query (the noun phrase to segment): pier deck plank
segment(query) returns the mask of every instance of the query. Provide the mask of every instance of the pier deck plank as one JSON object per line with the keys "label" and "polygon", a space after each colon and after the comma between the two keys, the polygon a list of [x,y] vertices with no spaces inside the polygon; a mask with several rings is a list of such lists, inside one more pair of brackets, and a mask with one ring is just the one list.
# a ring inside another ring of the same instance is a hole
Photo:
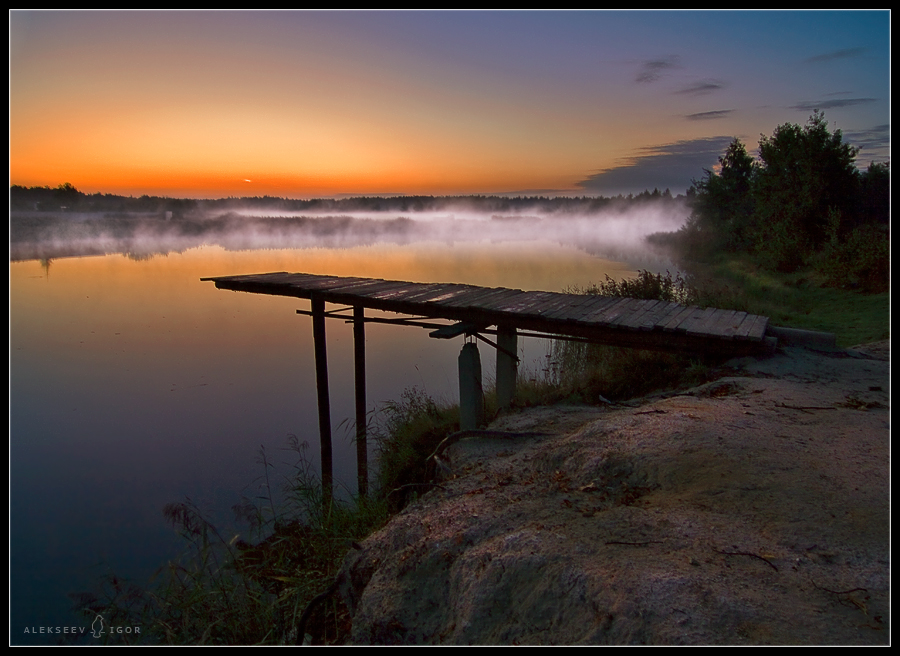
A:
{"label": "pier deck plank", "polygon": [[422,283],[365,278],[279,272],[273,273],[203,278],[221,289],[308,299],[430,318],[470,322],[482,326],[501,325],[555,335],[573,336],[595,342],[658,350],[698,352],[751,352],[765,348],[765,333],[769,318],[737,311],[683,306],[673,302],[607,297],[592,295],[496,288],[454,283]]}

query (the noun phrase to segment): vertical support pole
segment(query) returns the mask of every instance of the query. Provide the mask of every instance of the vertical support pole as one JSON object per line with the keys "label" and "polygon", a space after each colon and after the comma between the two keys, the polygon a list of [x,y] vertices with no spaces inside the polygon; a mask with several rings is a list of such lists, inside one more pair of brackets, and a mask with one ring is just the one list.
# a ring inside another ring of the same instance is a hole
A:
{"label": "vertical support pole", "polygon": [[517,353],[517,332],[515,327],[505,326],[498,326],[496,357],[496,391],[499,409],[508,408],[515,397],[517,378],[517,364],[518,358],[512,355]]}
{"label": "vertical support pole", "polygon": [[323,300],[312,298],[311,303],[315,359],[321,458],[321,468],[323,492],[323,509],[326,516],[330,513],[333,490],[332,446],[329,391],[328,382],[324,304]]}
{"label": "vertical support pole", "polygon": [[361,498],[367,496],[367,480],[368,476],[367,459],[367,435],[366,428],[367,418],[365,348],[365,310],[363,306],[353,306],[354,365],[355,379],[355,406],[356,446],[358,485],[358,493]]}
{"label": "vertical support pole", "polygon": [[465,343],[458,358],[460,398],[460,430],[470,430],[479,428],[484,420],[484,414],[481,365],[479,352],[476,343]]}

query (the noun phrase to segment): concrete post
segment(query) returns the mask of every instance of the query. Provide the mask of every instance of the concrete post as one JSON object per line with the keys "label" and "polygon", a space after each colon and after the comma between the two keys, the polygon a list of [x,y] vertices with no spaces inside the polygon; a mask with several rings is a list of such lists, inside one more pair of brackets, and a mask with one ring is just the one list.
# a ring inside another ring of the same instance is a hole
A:
{"label": "concrete post", "polygon": [[484,423],[484,412],[482,382],[482,372],[479,352],[476,343],[465,343],[458,358],[460,398],[460,430],[470,430],[479,428]]}
{"label": "concrete post", "polygon": [[517,364],[518,358],[513,356],[517,353],[517,332],[514,327],[498,326],[496,365],[496,391],[499,409],[508,408],[515,397],[517,377]]}

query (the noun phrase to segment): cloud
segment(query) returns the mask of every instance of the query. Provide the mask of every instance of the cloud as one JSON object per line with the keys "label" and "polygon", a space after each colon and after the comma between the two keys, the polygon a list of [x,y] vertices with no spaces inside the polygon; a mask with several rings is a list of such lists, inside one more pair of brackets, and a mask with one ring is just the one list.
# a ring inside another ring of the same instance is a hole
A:
{"label": "cloud", "polygon": [[888,161],[890,149],[890,124],[883,124],[864,130],[842,131],[842,136],[844,141],[860,148],[859,154],[857,158],[858,165],[872,161]]}
{"label": "cloud", "polygon": [[733,140],[731,136],[717,136],[677,142],[645,148],[628,163],[590,175],[576,185],[588,192],[609,195],[637,193],[647,189],[670,189],[673,194],[682,193],[689,187],[693,179],[701,177],[704,169],[711,169]]}
{"label": "cloud", "polygon": [[873,102],[878,99],[873,98],[847,98],[843,99],[837,99],[817,101],[803,101],[791,106],[791,109],[806,111],[821,110],[846,107]]}
{"label": "cloud", "polygon": [[678,68],[678,57],[674,55],[658,59],[643,61],[636,76],[635,81],[639,83],[651,83],[657,81],[667,70]]}
{"label": "cloud", "polygon": [[736,111],[732,109],[726,110],[717,110],[697,113],[686,115],[686,119],[691,121],[704,120],[712,120],[724,118]]}
{"label": "cloud", "polygon": [[835,50],[805,59],[803,63],[821,63],[841,59],[845,59],[857,57],[861,55],[865,52],[865,48],[860,47]]}
{"label": "cloud", "polygon": [[674,93],[685,95],[704,95],[724,88],[724,83],[714,80],[704,80],[706,81],[701,81],[677,91]]}

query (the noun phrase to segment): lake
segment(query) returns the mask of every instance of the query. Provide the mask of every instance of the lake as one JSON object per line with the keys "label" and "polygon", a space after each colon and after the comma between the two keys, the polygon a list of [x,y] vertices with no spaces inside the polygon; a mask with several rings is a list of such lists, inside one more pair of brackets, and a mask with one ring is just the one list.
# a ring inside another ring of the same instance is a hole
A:
{"label": "lake", "polygon": [[[284,474],[288,435],[309,443],[308,458],[317,467],[319,456],[311,319],[295,312],[309,307],[307,300],[220,291],[201,277],[284,271],[429,282],[450,282],[552,291],[633,275],[638,268],[664,271],[672,265],[641,249],[640,237],[661,227],[676,228],[685,217],[677,213],[645,222],[633,217],[627,231],[613,223],[590,218],[591,240],[578,231],[562,240],[557,222],[552,233],[527,233],[512,222],[499,231],[489,218],[466,218],[467,223],[485,227],[464,236],[439,217],[419,220],[442,229],[413,239],[298,245],[297,240],[247,242],[247,236],[171,246],[153,242],[141,249],[103,242],[85,250],[56,243],[58,257],[47,243],[38,260],[10,246],[10,587],[12,644],[55,644],[62,636],[59,627],[85,626],[84,620],[72,614],[69,593],[88,589],[110,571],[144,585],[157,567],[178,553],[180,541],[161,515],[164,504],[189,498],[219,525],[233,531],[230,510],[244,496],[256,496],[262,473],[260,447]],[[370,411],[416,386],[437,399],[457,402],[457,359],[463,340],[434,340],[421,328],[369,324],[366,329],[368,394]],[[336,479],[343,495],[355,493],[356,469],[353,433],[353,355],[351,326],[339,321],[327,322]],[[519,339],[522,367],[536,371],[543,367],[549,345],[543,340]],[[492,379],[494,354],[480,344],[485,380]]]}

